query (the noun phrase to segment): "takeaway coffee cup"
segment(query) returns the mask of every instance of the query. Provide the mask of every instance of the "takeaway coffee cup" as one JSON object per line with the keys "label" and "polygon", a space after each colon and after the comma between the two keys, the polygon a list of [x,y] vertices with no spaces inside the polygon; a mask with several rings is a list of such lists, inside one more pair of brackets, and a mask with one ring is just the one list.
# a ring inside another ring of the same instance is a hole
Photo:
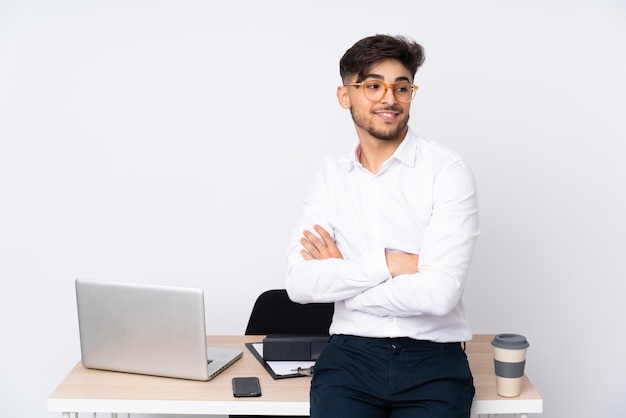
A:
{"label": "takeaway coffee cup", "polygon": [[494,362],[498,395],[506,397],[515,397],[520,395],[522,379],[524,372],[527,348],[530,345],[523,335],[515,334],[500,334],[495,336],[492,342],[494,353]]}

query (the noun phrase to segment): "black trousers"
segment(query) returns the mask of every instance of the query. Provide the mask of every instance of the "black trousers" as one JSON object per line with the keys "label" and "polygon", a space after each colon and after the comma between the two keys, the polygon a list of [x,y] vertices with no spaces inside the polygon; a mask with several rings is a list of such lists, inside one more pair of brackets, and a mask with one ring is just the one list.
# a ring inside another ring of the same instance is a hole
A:
{"label": "black trousers", "polygon": [[343,418],[348,417],[371,418],[466,418],[470,416],[470,410],[475,391],[468,361],[461,343],[437,343],[406,338],[369,338],[341,335],[335,335],[316,362],[310,397],[311,409],[311,418]]}

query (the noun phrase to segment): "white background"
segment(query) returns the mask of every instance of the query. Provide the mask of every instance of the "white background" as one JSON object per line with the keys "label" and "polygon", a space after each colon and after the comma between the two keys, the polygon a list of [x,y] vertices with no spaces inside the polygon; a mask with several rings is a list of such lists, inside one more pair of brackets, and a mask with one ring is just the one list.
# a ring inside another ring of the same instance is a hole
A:
{"label": "white background", "polygon": [[526,370],[545,399],[545,418],[619,417],[626,411],[624,304],[626,209],[626,4],[622,1],[321,1],[74,1],[0,0],[0,417],[48,417],[46,398],[80,357],[73,283],[77,277],[197,286],[207,291],[208,334],[242,334],[255,297],[265,289],[283,287],[283,261],[288,237],[313,171],[324,154],[347,151],[356,139],[350,117],[336,102],[339,57],[359,38],[377,33],[404,34],[425,45],[427,59],[415,82],[421,86],[412,108],[411,125],[419,134],[446,144],[464,156],[473,168],[479,188],[482,232],[464,298],[475,333],[524,333],[531,343]]}

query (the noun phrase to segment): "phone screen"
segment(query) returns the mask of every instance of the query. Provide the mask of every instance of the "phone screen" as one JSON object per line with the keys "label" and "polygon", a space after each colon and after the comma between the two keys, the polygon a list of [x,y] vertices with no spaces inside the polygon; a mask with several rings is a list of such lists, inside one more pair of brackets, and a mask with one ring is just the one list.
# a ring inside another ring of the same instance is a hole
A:
{"label": "phone screen", "polygon": [[261,396],[261,392],[260,383],[258,377],[236,377],[232,379],[233,393],[235,397],[248,397]]}

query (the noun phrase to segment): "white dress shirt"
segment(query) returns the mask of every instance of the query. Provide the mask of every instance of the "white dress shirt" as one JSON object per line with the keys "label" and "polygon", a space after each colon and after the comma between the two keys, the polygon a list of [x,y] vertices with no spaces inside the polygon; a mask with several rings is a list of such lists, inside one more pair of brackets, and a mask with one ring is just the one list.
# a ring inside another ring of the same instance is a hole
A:
{"label": "white dress shirt", "polygon": [[[344,334],[371,337],[403,337],[440,342],[468,341],[472,336],[462,302],[464,286],[479,230],[476,188],[471,170],[461,157],[444,146],[417,136],[410,130],[391,158],[384,163],[380,172],[374,175],[360,164],[357,157],[358,145],[348,154],[327,157],[321,164],[304,203],[288,248],[286,287],[291,299],[300,303],[335,302],[335,312],[330,330],[331,334]],[[319,224],[332,235],[344,259],[305,260],[300,253],[302,232],[306,229],[313,231],[313,224]],[[386,261],[385,252],[400,251],[419,255],[418,273],[391,277]]]}

